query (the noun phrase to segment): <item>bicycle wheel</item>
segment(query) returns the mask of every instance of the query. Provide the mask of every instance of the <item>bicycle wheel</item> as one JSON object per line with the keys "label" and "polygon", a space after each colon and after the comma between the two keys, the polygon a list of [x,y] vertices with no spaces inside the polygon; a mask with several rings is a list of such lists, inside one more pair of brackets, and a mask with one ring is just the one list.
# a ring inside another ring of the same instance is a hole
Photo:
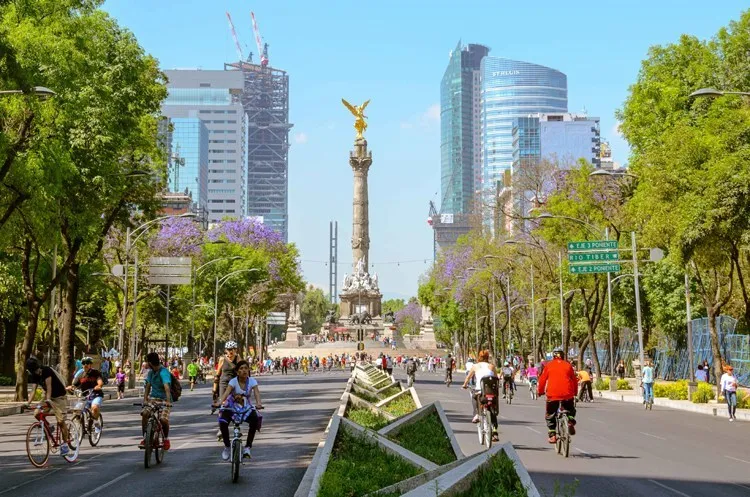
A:
{"label": "bicycle wheel", "polygon": [[484,434],[485,442],[484,444],[489,451],[492,445],[492,429],[491,416],[489,410],[485,409],[483,420],[482,424],[484,425]]}
{"label": "bicycle wheel", "polygon": [[153,436],[153,448],[157,464],[159,464],[163,461],[165,454],[163,447],[164,441],[164,433],[160,422],[156,424]]}
{"label": "bicycle wheel", "polygon": [[[79,431],[78,427],[70,421],[66,419],[66,425],[69,431],[70,437],[70,442],[68,443],[69,449],[69,453],[63,457],[67,462],[72,463],[76,461],[78,457],[80,448],[80,440],[82,439],[82,435]],[[62,437],[62,434],[59,435]]]}
{"label": "bicycle wheel", "polygon": [[85,429],[84,419],[82,414],[76,414],[73,418],[71,422],[76,428],[77,431],[80,438],[78,438],[77,442],[79,446],[82,441],[83,436]]}
{"label": "bicycle wheel", "polygon": [[242,445],[241,440],[237,439],[232,439],[231,458],[231,468],[232,482],[234,483],[238,482],[240,465],[242,458]]}
{"label": "bicycle wheel", "polygon": [[41,422],[37,421],[31,424],[27,431],[26,444],[26,449],[28,457],[33,466],[40,468],[44,466],[49,458],[50,446],[50,442],[48,437]]}
{"label": "bicycle wheel", "polygon": [[558,427],[558,437],[561,444],[561,448],[560,452],[566,459],[569,455],[570,440],[570,436],[568,426],[568,419],[566,415],[562,415],[560,419]]}
{"label": "bicycle wheel", "polygon": [[144,464],[145,468],[149,468],[151,462],[151,458],[153,447],[154,423],[153,419],[149,419],[147,424],[145,433],[144,438]]}
{"label": "bicycle wheel", "polygon": [[484,445],[485,442],[484,437],[483,421],[480,419],[479,423],[476,424],[477,428],[477,431],[480,445]]}
{"label": "bicycle wheel", "polygon": [[100,411],[99,419],[92,420],[91,429],[88,433],[88,438],[91,446],[97,446],[101,438],[102,433],[104,425],[103,420],[103,416]]}
{"label": "bicycle wheel", "polygon": [[561,416],[558,415],[556,422],[557,433],[556,438],[556,450],[558,454],[562,454],[563,443],[562,441],[563,433],[561,425]]}

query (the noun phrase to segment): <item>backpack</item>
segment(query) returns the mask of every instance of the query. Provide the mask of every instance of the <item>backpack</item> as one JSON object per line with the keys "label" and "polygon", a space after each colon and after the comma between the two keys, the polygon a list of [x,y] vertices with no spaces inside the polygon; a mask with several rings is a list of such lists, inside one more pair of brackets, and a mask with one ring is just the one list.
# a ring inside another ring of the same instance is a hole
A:
{"label": "backpack", "polygon": [[178,401],[181,395],[182,391],[182,387],[179,380],[170,372],[171,379],[170,380],[170,392],[172,403]]}
{"label": "backpack", "polygon": [[410,361],[408,365],[407,366],[407,373],[410,374],[414,374],[416,371],[417,370],[417,366],[415,361]]}

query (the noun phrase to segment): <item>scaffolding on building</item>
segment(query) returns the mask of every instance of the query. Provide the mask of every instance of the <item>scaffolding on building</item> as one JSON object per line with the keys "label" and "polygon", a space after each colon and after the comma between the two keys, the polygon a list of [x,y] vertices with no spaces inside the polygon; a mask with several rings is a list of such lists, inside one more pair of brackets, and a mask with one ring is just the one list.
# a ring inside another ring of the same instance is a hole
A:
{"label": "scaffolding on building", "polygon": [[289,132],[293,125],[289,123],[289,77],[286,71],[273,68],[267,65],[253,64],[250,60],[224,64],[224,70],[238,70],[243,72],[244,80],[244,89],[241,100],[247,119],[247,142],[246,215],[251,216],[262,217],[264,223],[282,234],[284,241],[288,241],[288,166]]}

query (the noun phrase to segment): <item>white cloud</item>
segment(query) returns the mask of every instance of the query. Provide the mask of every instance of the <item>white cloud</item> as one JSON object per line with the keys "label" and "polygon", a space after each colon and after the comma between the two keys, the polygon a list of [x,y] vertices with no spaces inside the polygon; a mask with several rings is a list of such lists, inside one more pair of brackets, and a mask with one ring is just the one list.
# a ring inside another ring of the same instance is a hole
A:
{"label": "white cloud", "polygon": [[301,133],[296,133],[294,136],[294,140],[296,144],[304,144],[308,142],[308,135],[303,132],[299,132]]}
{"label": "white cloud", "polygon": [[616,121],[612,128],[610,132],[612,137],[622,137],[622,134],[620,130],[621,123],[618,121]]}
{"label": "white cloud", "polygon": [[437,102],[429,107],[423,115],[423,118],[429,121],[434,121],[436,122],[440,120],[440,106]]}
{"label": "white cloud", "polygon": [[431,105],[424,111],[417,115],[412,116],[411,118],[401,123],[401,129],[411,129],[417,127],[425,129],[428,129],[439,123],[440,119],[440,105],[437,103]]}

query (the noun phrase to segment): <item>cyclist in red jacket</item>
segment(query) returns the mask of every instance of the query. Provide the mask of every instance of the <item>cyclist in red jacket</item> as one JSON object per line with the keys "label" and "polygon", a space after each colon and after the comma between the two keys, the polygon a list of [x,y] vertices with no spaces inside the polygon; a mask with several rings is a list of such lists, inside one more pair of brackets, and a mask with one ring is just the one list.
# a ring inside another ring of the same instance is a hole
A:
{"label": "cyclist in red jacket", "polygon": [[560,348],[556,348],[553,352],[553,360],[546,364],[538,383],[538,396],[547,395],[545,414],[549,435],[549,443],[554,444],[557,440],[555,416],[559,405],[568,412],[569,422],[569,431],[570,435],[575,435],[575,417],[576,411],[574,399],[577,393],[578,380],[572,365],[564,359],[564,351]]}

